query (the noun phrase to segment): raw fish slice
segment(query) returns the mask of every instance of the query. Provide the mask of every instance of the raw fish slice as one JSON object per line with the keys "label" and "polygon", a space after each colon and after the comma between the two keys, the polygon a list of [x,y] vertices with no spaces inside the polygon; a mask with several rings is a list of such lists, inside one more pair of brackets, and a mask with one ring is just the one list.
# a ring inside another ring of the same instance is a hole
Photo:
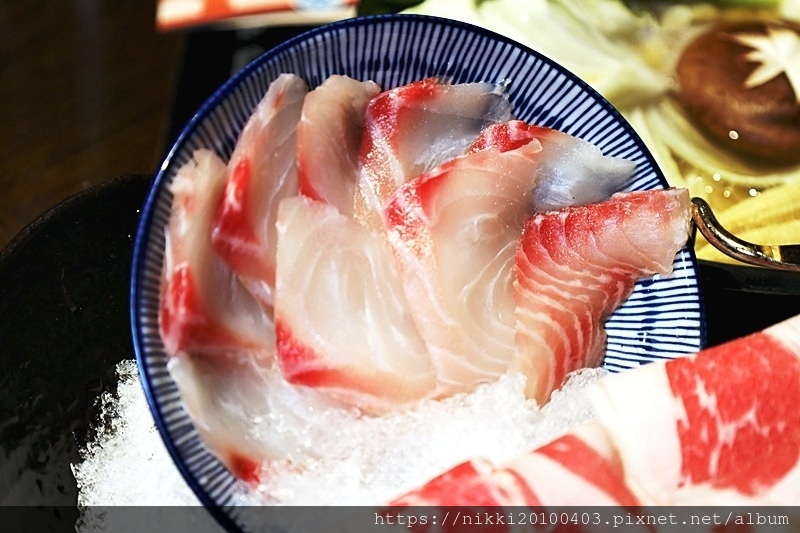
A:
{"label": "raw fish slice", "polygon": [[306,464],[320,455],[310,435],[330,428],[319,428],[310,421],[309,412],[324,412],[338,407],[330,399],[315,391],[290,385],[282,377],[279,369],[271,365],[263,366],[251,360],[244,360],[224,368],[202,359],[174,358],[169,363],[169,372],[179,389],[184,406],[191,418],[202,440],[227,468],[238,478],[255,485],[263,478],[265,465],[271,461],[286,461],[298,464]]}
{"label": "raw fish slice", "polygon": [[437,375],[439,393],[443,395],[470,390],[479,383],[493,380],[505,372],[514,350],[514,329],[513,268],[516,242],[530,213],[531,191],[537,179],[538,158],[542,148],[537,140],[505,153],[487,149],[456,158],[406,183],[391,200],[386,211],[388,234],[396,255],[403,284],[415,322],[426,344]]}
{"label": "raw fish slice", "polygon": [[372,81],[360,82],[346,76],[333,75],[306,96],[297,130],[297,167],[300,193],[311,198],[335,205],[343,214],[353,216],[355,186],[359,170],[358,154],[366,108],[369,101],[380,92],[380,87]]}
{"label": "raw fish slice", "polygon": [[604,320],[631,294],[637,279],[656,274],[669,275],[676,252],[689,240],[689,191],[680,189],[616,193],[606,202],[535,215],[526,224],[517,249],[515,268],[516,279],[514,295],[516,303],[516,350],[510,365],[511,370],[521,372],[528,377],[527,394],[542,404],[554,389],[560,387],[568,373],[579,368],[599,365],[605,350]]}
{"label": "raw fish slice", "polygon": [[193,159],[180,168],[170,186],[173,197],[172,210],[166,232],[166,243],[159,312],[159,325],[166,352],[170,357],[184,354],[222,358],[251,357],[270,357],[274,349],[274,333],[271,320],[243,286],[238,281],[229,267],[217,254],[211,242],[212,217],[225,184],[226,166],[211,150],[199,149],[193,155]]}
{"label": "raw fish slice", "polygon": [[[587,424],[531,452],[497,467],[484,460],[472,460],[457,466],[427,483],[422,487],[402,496],[390,503],[394,506],[440,506],[457,508],[468,506],[490,507],[533,506],[542,508],[578,505],[609,505],[625,507],[637,506],[641,503],[626,485],[620,461],[603,428],[596,424]],[[493,509],[485,509],[492,517],[498,512]],[[456,525],[464,525],[456,520]],[[450,516],[457,514],[451,511]]]}
{"label": "raw fish slice", "polygon": [[243,129],[228,164],[229,172],[224,194],[216,212],[212,236],[214,245],[219,254],[231,267],[263,306],[270,312],[273,303],[276,235],[275,224],[277,208],[281,199],[298,193],[296,161],[296,131],[305,95],[308,91],[306,83],[294,74],[281,74],[270,86]]}
{"label": "raw fish slice", "polygon": [[622,460],[629,485],[645,500],[655,505],[797,505],[800,498],[800,325],[798,316],[751,335],[705,350],[694,356],[649,365],[616,375],[598,383],[590,394],[601,421],[607,427]]}
{"label": "raw fish slice", "polygon": [[[470,389],[478,383],[491,380],[506,371],[514,350],[514,323],[513,267],[516,242],[528,217],[540,208],[604,200],[610,196],[609,188],[618,186],[631,175],[633,163],[602,156],[597,148],[583,140],[546,128],[511,121],[488,126],[470,147],[467,154],[448,161],[433,171],[414,178],[402,186],[389,202],[385,217],[393,245],[401,265],[400,272],[417,326],[425,340],[437,371],[440,393],[447,394]],[[579,192],[571,183],[559,194],[553,193],[564,186],[564,167],[580,182]],[[592,169],[598,165],[604,177],[595,180]]]}
{"label": "raw fish slice", "polygon": [[448,160],[460,155],[473,143],[483,128],[492,123],[508,121],[512,118],[511,105],[498,86],[486,83],[452,84],[429,78],[381,93],[370,101],[367,107],[359,157],[362,167],[357,189],[355,202],[357,219],[369,227],[382,228],[381,213],[396,189],[415,176],[431,170]]}
{"label": "raw fish slice", "polygon": [[333,396],[370,412],[381,412],[428,395],[434,387],[434,374],[423,343],[408,312],[408,306],[394,262],[391,249],[382,234],[373,232],[340,213],[334,206],[302,197],[294,197],[281,202],[278,222],[279,238],[275,313],[277,337],[277,355],[286,379],[292,383],[323,389]]}
{"label": "raw fish slice", "polygon": [[539,176],[532,201],[537,211],[555,210],[568,206],[582,205],[604,201],[614,193],[623,189],[626,182],[634,173],[636,163],[620,158],[605,156],[598,147],[587,141],[560,131],[527,123],[517,120],[488,126],[470,148],[470,152],[491,148],[507,151],[518,147],[535,138],[544,146],[540,158]]}

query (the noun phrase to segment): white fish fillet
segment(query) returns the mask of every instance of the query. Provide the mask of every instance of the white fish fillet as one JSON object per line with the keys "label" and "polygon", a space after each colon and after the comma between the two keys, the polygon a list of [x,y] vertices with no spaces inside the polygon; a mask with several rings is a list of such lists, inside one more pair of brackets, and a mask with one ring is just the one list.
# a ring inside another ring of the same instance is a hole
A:
{"label": "white fish fillet", "polygon": [[415,176],[431,170],[448,160],[463,154],[485,126],[492,123],[506,121],[512,119],[512,109],[508,100],[497,86],[486,83],[452,84],[429,78],[383,92],[371,100],[367,107],[360,151],[361,173],[357,186],[355,202],[357,219],[369,227],[382,228],[381,213],[396,189]]}
{"label": "white fish fillet", "polygon": [[534,140],[512,151],[483,150],[459,157],[406,183],[389,202],[385,217],[403,285],[415,322],[425,342],[437,375],[438,392],[443,395],[469,390],[479,383],[493,380],[506,371],[514,349],[513,267],[516,242],[530,213],[531,192],[536,181],[541,144]]}
{"label": "white fish fillet", "polygon": [[310,425],[307,414],[311,411],[321,412],[340,408],[334,401],[314,390],[289,385],[274,364],[243,360],[223,367],[204,359],[181,357],[169,360],[169,371],[180,391],[183,404],[203,441],[220,461],[239,479],[256,486],[265,474],[264,468],[274,461],[303,465],[320,456],[321,451],[315,448],[313,436],[326,429]]}
{"label": "white fish fillet", "polygon": [[279,240],[275,314],[277,337],[277,353],[284,375],[292,383],[320,388],[332,395],[370,412],[380,412],[392,407],[417,400],[429,394],[434,384],[434,374],[423,343],[408,312],[408,307],[393,260],[391,249],[382,234],[371,232],[330,205],[300,196],[282,201],[278,221]]}
{"label": "white fish fillet", "polygon": [[266,310],[270,311],[273,303],[276,237],[275,224],[278,203],[284,198],[298,193],[298,181],[296,163],[296,132],[304,99],[308,89],[306,82],[294,74],[281,74],[270,86],[244,127],[228,164],[228,175],[223,198],[216,212],[212,237],[216,250],[237,274]]}
{"label": "white fish fillet", "polygon": [[170,186],[173,197],[172,211],[166,233],[166,243],[159,313],[160,330],[167,354],[171,356],[199,356],[215,358],[271,358],[274,345],[274,333],[271,320],[238,280],[226,263],[218,256],[211,242],[212,217],[225,184],[226,166],[212,151],[202,149],[195,152],[192,159],[179,170]]}
{"label": "white fish fillet", "polygon": [[405,183],[392,197],[384,216],[400,266],[400,272],[415,321],[426,343],[436,370],[441,395],[470,389],[479,383],[493,380],[507,370],[515,350],[514,260],[516,245],[526,221],[534,212],[604,200],[631,175],[635,165],[631,162],[603,156],[594,145],[564,133],[515,120],[487,126],[469,148],[467,153]]}
{"label": "white fish fillet", "polygon": [[297,129],[297,165],[300,194],[334,205],[345,215],[353,216],[355,187],[359,171],[359,151],[366,108],[369,101],[381,91],[376,83],[369,81],[361,82],[346,76],[333,75],[307,95],[303,104],[302,113]]}

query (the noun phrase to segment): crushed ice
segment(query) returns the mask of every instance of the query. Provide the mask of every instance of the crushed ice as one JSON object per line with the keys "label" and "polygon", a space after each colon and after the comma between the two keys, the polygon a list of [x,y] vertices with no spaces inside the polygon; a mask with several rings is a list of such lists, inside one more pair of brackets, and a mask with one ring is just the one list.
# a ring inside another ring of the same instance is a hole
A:
{"label": "crushed ice", "polygon": [[[317,448],[325,451],[324,456],[300,470],[284,464],[271,465],[267,482],[256,492],[241,493],[240,504],[271,503],[285,505],[362,505],[379,504],[417,487],[441,472],[467,459],[481,456],[499,464],[556,438],[575,425],[594,419],[594,414],[582,388],[606,374],[602,369],[587,369],[574,374],[565,386],[541,409],[524,397],[524,377],[507,375],[494,383],[483,385],[471,394],[464,394],[442,401],[425,401],[409,412],[382,417],[341,420],[348,425],[332,432]],[[72,466],[79,490],[79,507],[88,508],[103,506],[194,506],[200,508],[200,503],[179,472],[158,433],[145,398],[134,361],[124,361],[117,366],[119,380],[117,394],[104,393],[101,402],[107,411],[101,419],[106,421],[97,430],[98,438],[83,451],[83,462]],[[91,524],[93,517],[87,516],[83,522]]]}

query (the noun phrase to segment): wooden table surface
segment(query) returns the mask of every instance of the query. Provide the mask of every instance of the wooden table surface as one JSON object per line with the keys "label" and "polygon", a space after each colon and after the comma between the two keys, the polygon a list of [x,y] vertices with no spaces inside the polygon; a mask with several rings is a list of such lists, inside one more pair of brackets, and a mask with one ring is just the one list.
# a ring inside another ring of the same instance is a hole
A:
{"label": "wooden table surface", "polygon": [[155,28],[155,0],[136,2],[113,0],[11,0],[0,2],[0,116],[3,124],[0,128],[0,250],[20,231],[43,212],[67,197],[122,173],[154,173],[166,147],[171,108],[185,35],[178,33],[159,33]]}

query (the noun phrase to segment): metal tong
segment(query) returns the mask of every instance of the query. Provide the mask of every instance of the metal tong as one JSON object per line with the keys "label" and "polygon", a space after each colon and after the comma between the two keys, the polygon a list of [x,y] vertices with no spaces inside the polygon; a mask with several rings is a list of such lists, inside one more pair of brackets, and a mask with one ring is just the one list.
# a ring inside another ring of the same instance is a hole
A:
{"label": "metal tong", "polygon": [[693,223],[692,236],[698,229],[708,242],[730,257],[747,264],[787,271],[800,271],[800,245],[761,245],[748,242],[737,237],[722,227],[714,215],[708,203],[702,199],[696,197],[692,199],[691,214]]}

